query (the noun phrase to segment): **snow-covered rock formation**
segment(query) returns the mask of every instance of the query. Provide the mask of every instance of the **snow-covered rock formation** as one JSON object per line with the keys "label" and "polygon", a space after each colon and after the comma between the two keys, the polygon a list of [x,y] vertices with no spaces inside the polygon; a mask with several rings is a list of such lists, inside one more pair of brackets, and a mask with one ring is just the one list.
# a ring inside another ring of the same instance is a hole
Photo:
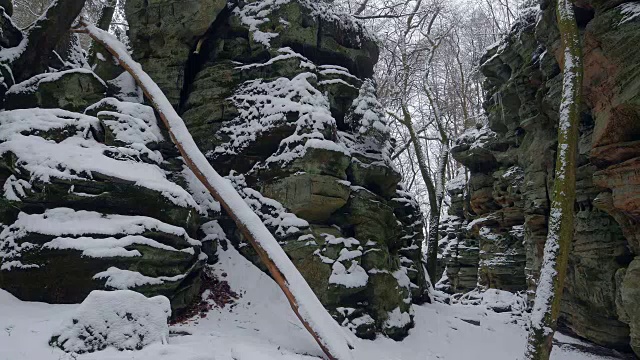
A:
{"label": "snow-covered rock formation", "polygon": [[[370,338],[382,333],[397,340],[403,338],[412,324],[411,304],[428,300],[427,282],[421,260],[422,220],[417,203],[402,188],[400,176],[389,159],[391,139],[371,75],[379,53],[374,39],[360,23],[320,2],[306,0],[185,2],[128,0],[126,6],[133,55],[166,94],[185,121],[199,147],[217,171],[227,177],[271,231],[333,317],[360,336]],[[233,223],[185,165],[163,127],[127,74],[114,67],[108,53],[99,48],[94,71],[69,63],[62,68],[15,83],[9,62],[1,68],[6,110],[0,112],[0,177],[4,193],[0,205],[0,287],[22,299],[60,303],[79,302],[95,289],[132,289],[148,296],[165,295],[170,299],[173,313],[178,314],[199,297],[203,264],[215,262],[216,245],[229,242],[258,265],[256,254],[246,243]],[[0,51],[0,60],[10,58],[15,40]]]}
{"label": "snow-covered rock formation", "polygon": [[[384,114],[375,94],[375,85],[371,79],[378,52],[375,41],[362,25],[345,14],[336,13],[322,2],[300,1],[249,1],[239,5],[231,2],[225,8],[216,2],[210,4],[208,23],[193,22],[190,15],[203,11],[186,5],[176,12],[174,2],[152,5],[142,1],[127,1],[134,55],[154,78],[163,79],[159,84],[178,108],[198,145],[219,173],[226,175],[270,228],[321,300],[342,323],[354,329],[360,336],[373,337],[380,331],[394,338],[402,338],[411,325],[410,304],[426,300],[426,284],[419,249],[422,239],[422,222],[417,205],[399,186],[401,178],[389,160],[390,141]],[[215,215],[226,236],[251,258],[256,256],[223,215]],[[159,48],[153,43],[158,35],[166,42]],[[170,29],[183,29],[179,36]],[[166,45],[177,51],[165,52]],[[179,64],[178,69],[167,64]]]}
{"label": "snow-covered rock formation", "polygon": [[[576,1],[576,12],[584,47],[584,100],[581,120],[576,190],[577,194],[575,234],[571,251],[560,320],[561,327],[601,345],[640,353],[640,322],[638,296],[640,292],[638,225],[640,204],[638,171],[640,130],[638,48],[633,45],[640,33],[637,3],[632,1]],[[478,284],[482,287],[510,290],[528,290],[530,295],[535,291],[546,237],[551,189],[553,185],[558,118],[562,84],[560,65],[559,36],[552,0],[534,1],[504,40],[487,50],[480,68],[486,79],[484,86],[487,93],[485,104],[489,122],[488,128],[467,133],[452,147],[452,156],[470,170],[462,207],[456,207],[457,215],[465,225],[451,231],[458,244],[468,244],[470,239],[478,240],[477,254]],[[445,252],[446,277],[439,286],[452,292],[467,291],[469,287],[455,288],[468,276],[448,264],[460,264],[460,251]],[[454,187],[450,191],[452,198],[462,193]]]}
{"label": "snow-covered rock formation", "polygon": [[90,293],[70,318],[66,319],[61,328],[52,337],[50,344],[71,353],[78,354],[99,351],[111,347],[121,350],[139,350],[148,345],[157,342],[166,343],[169,336],[169,327],[167,322],[171,314],[171,308],[169,300],[163,296],[148,298],[141,294],[130,290],[106,291],[97,290]]}

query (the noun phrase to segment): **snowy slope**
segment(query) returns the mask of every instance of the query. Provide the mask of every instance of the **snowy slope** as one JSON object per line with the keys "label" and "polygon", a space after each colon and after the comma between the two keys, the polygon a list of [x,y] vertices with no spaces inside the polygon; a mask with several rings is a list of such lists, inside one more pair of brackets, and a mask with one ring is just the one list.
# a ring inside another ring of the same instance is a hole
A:
{"label": "snowy slope", "polygon": [[[140,351],[119,352],[113,349],[75,357],[48,346],[49,337],[57,330],[78,305],[52,305],[19,301],[0,289],[0,360],[130,360],[290,360],[318,359],[322,353],[312,338],[301,326],[276,284],[233,249],[219,252],[220,260],[214,271],[221,277],[226,273],[226,279],[234,290],[242,295],[234,307],[211,311],[208,316],[180,326],[173,326],[169,345],[153,344]],[[522,325],[508,313],[496,314],[480,306],[447,305],[438,303],[415,307],[416,326],[402,343],[385,338],[370,341],[357,339],[345,329],[345,333],[355,344],[354,358],[360,360],[419,360],[430,359],[451,360],[474,359],[511,360],[520,358],[525,345],[526,333]],[[556,339],[566,344],[553,350],[552,360],[604,360],[613,358],[580,353],[569,344],[582,344],[577,340],[560,335]]]}

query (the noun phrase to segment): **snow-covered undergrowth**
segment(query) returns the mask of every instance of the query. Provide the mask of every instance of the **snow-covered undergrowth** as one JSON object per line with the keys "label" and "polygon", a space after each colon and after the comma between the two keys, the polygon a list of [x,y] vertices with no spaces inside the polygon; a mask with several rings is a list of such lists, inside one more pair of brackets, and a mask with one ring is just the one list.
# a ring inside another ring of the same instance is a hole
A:
{"label": "snow-covered undergrowth", "polygon": [[87,297],[77,308],[71,317],[67,319],[63,328],[58,332],[54,333],[51,344],[70,353],[83,353],[103,350],[109,346],[121,350],[139,350],[148,345],[156,342],[165,343],[169,335],[168,319],[171,314],[171,308],[169,299],[163,296],[148,298],[137,292],[126,290],[117,291],[93,291]]}
{"label": "snow-covered undergrowth", "polygon": [[[138,351],[117,351],[114,347],[98,352],[78,355],[65,353],[48,345],[49,338],[82,306],[76,305],[56,305],[22,302],[0,289],[0,360],[99,360],[175,360],[308,360],[321,358],[322,352],[291,311],[283,295],[274,282],[231,248],[219,253],[220,262],[214,268],[215,273],[229,282],[233,290],[242,295],[233,308],[215,309],[204,318],[197,318],[185,324],[172,327],[168,344],[154,343]],[[402,343],[381,337],[374,341],[359,340],[344,328],[345,335],[350,337],[355,346],[354,358],[360,360],[450,360],[473,359],[514,360],[522,356],[526,340],[523,317],[515,317],[510,313],[494,313],[483,306],[435,304],[414,307],[416,326]],[[607,360],[616,358],[591,355],[581,352],[575,347],[586,344],[559,334],[556,339],[561,344],[553,349],[552,360]]]}

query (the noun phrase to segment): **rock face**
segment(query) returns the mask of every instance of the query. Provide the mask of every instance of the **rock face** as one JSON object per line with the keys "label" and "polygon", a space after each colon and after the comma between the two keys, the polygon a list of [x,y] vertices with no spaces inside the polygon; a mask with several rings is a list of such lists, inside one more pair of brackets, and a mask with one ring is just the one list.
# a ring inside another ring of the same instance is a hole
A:
{"label": "rock face", "polygon": [[[422,220],[417,203],[402,189],[400,176],[389,160],[390,138],[383,111],[375,95],[375,85],[370,78],[378,56],[378,47],[362,25],[346,15],[335,12],[322,2],[304,0],[288,1],[246,1],[239,5],[225,6],[227,1],[167,1],[152,3],[140,0],[129,0],[126,7],[134,55],[170,98],[181,114],[198,145],[219,173],[227,176],[265,222],[321,300],[339,321],[360,336],[370,338],[381,332],[395,339],[402,339],[412,325],[410,303],[427,301],[427,284],[421,264]],[[260,267],[259,260],[228,218],[223,215],[215,218],[218,238],[227,238]]]}
{"label": "rock face", "polygon": [[469,211],[468,204],[465,200],[468,189],[466,185],[467,180],[465,174],[462,174],[447,184],[446,189],[450,199],[450,205],[446,216],[441,219],[440,234],[439,269],[442,277],[435,287],[448,293],[465,293],[475,289],[478,282],[478,268],[480,251],[478,241],[466,231],[468,223],[464,215]]}
{"label": "rock face", "polygon": [[131,289],[149,296],[163,295],[169,298],[176,315],[200,296],[200,272],[206,259],[200,248],[212,248],[211,242],[201,243],[199,229],[212,204],[207,204],[191,186],[194,175],[186,171],[178,152],[158,123],[152,108],[143,104],[131,77],[124,74],[108,83],[81,65],[85,60],[67,64],[70,69],[39,74],[16,85],[10,60],[23,36],[0,7],[2,38],[0,42],[0,84],[4,111],[0,111],[0,181],[3,185],[0,201],[0,287],[24,300],[54,303],[79,303],[93,290]]}
{"label": "rock face", "polygon": [[[640,116],[638,112],[640,75],[636,65],[640,51],[630,44],[640,35],[639,10],[636,3],[625,1],[582,1],[576,10],[584,45],[585,98],[581,123],[577,180],[576,226],[562,308],[561,325],[580,336],[600,344],[625,350],[631,347],[639,355],[638,338],[640,323],[636,315],[638,286],[637,256],[639,249],[637,220],[640,213],[639,160]],[[487,52],[482,61],[481,70],[486,77],[485,88],[488,95],[484,105],[490,122],[486,128],[465,133],[452,150],[453,157],[470,170],[467,199],[469,211],[455,214],[469,223],[451,236],[458,238],[475,237],[479,239],[478,285],[498,289],[535,291],[547,229],[550,190],[553,186],[558,114],[561,86],[559,40],[553,2],[541,1],[539,6],[532,7],[514,27],[508,37]],[[447,270],[445,280],[452,284],[461,281]],[[453,260],[445,256],[445,263]]]}
{"label": "rock face", "polygon": [[200,281],[198,275],[203,262],[199,259],[201,243],[195,240],[202,210],[191,194],[177,183],[184,182],[183,168],[177,152],[159,129],[152,109],[142,104],[121,102],[114,98],[106,98],[86,109],[87,115],[59,109],[20,109],[0,112],[2,171],[0,177],[4,185],[1,210],[2,231],[0,235],[0,286],[22,299],[55,303],[74,303],[82,301],[93,289],[132,289],[150,295],[162,294],[170,298],[175,310],[182,310],[198,295]]}
{"label": "rock face", "polygon": [[103,81],[90,71],[85,69],[74,69],[66,71],[41,74],[18,84],[13,85],[6,95],[6,110],[34,107],[66,109],[72,111],[81,112],[91,105],[105,97],[107,86]]}
{"label": "rock face", "polygon": [[170,0],[158,1],[134,1],[126,3],[126,14],[128,22],[140,24],[130,28],[130,36],[133,42],[134,56],[141,64],[146,71],[154,75],[153,79],[160,86],[167,97],[174,106],[178,105],[182,88],[185,81],[185,65],[189,55],[196,46],[197,40],[204,35],[217,17],[227,4],[227,0],[187,0],[178,2]]}

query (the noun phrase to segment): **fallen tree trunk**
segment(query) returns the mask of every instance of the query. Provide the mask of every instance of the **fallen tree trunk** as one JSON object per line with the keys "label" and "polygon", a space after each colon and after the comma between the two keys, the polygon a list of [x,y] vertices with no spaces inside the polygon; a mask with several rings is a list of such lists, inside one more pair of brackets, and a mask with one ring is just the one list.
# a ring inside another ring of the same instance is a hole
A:
{"label": "fallen tree trunk", "polygon": [[132,75],[159,114],[187,165],[233,219],[245,238],[250,242],[287,298],[293,310],[304,326],[314,338],[329,359],[334,360],[352,359],[349,344],[340,327],[324,308],[304,279],[258,216],[251,209],[229,182],[218,174],[198,148],[184,123],[159,87],[128,54],[126,47],[110,34],[82,20],[82,27],[76,30],[90,35],[95,42],[101,44],[116,58],[120,65]]}
{"label": "fallen tree trunk", "polygon": [[85,0],[54,0],[43,15],[25,30],[26,35],[21,46],[25,47],[12,64],[13,72],[16,82],[20,82],[40,73],[45,72],[48,68],[50,57],[58,44],[66,38],[73,23],[80,13],[85,4]]}

